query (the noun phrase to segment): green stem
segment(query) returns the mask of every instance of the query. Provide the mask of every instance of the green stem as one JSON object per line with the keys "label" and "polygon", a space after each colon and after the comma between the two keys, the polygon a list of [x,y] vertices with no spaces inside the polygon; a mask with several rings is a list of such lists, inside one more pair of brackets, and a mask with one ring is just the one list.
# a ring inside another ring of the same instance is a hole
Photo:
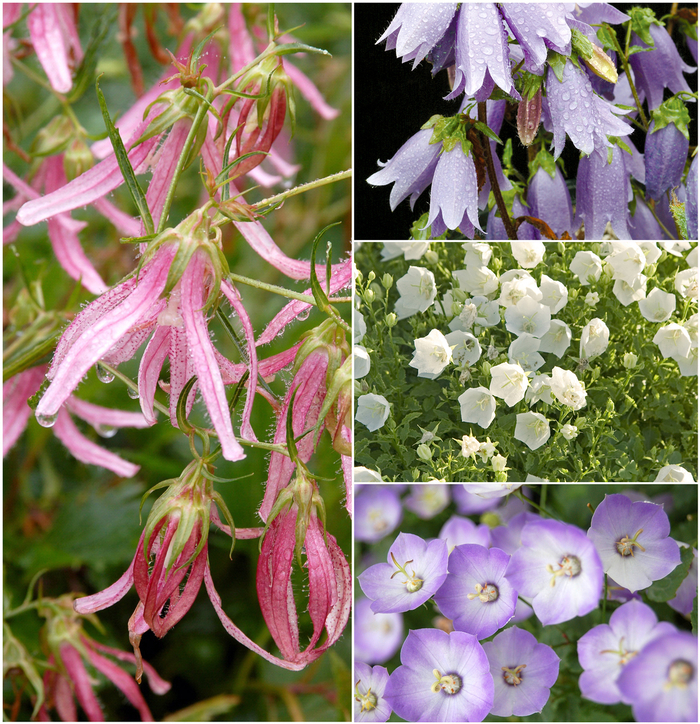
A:
{"label": "green stem", "polygon": [[[138,392],[138,385],[131,380],[131,379],[116,368],[106,362],[100,361],[98,363],[101,367],[124,383],[127,387],[133,391]],[[169,417],[170,413],[169,409],[158,401],[154,399],[154,408]]]}
{"label": "green stem", "polygon": [[621,48],[614,30],[608,25],[605,26],[614,40],[624,71],[626,75],[645,131],[648,129],[648,122],[645,115],[630,72],[628,56],[629,47],[631,36],[632,24],[630,20],[627,26],[627,30],[624,54]]}
{"label": "green stem", "polygon": [[227,87],[240,78],[250,70],[261,63],[266,58],[271,55],[277,44],[273,40],[261,54],[225,81],[220,85],[214,88],[214,97],[216,97],[222,93]]}
{"label": "green stem", "polygon": [[[275,285],[269,284],[233,273],[229,273],[229,277],[232,281],[241,283],[266,291],[310,304],[314,306],[318,306],[315,299],[312,295],[306,295]],[[343,298],[332,298],[328,300],[334,303],[339,302],[345,302],[347,303],[352,301],[351,297]]]}
{"label": "green stem", "polygon": [[602,605],[602,619],[601,623],[606,623],[606,608],[608,592],[608,577],[607,572],[604,576],[604,593]]}
{"label": "green stem", "polygon": [[518,488],[511,493],[521,500],[524,503],[533,507],[543,514],[555,520],[560,520],[554,515],[546,510],[540,505],[539,505],[532,500],[526,497],[522,492],[521,488]]}

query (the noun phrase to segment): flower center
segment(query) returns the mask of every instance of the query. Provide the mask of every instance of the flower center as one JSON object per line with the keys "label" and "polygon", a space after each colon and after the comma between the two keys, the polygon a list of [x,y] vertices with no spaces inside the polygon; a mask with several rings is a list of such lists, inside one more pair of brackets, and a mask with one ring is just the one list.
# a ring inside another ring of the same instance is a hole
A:
{"label": "flower center", "polygon": [[460,313],[459,318],[462,323],[469,328],[473,326],[477,316],[477,307],[472,303],[465,303]]}
{"label": "flower center", "polygon": [[535,326],[534,323],[531,318],[529,318],[524,322],[523,327],[524,332],[532,334],[535,330]]}
{"label": "flower center", "polygon": [[365,694],[361,693],[359,689],[360,681],[356,682],[355,695],[355,700],[361,703],[361,712],[370,711],[376,708],[377,704],[377,698],[372,692],[370,687]]}
{"label": "flower center", "polygon": [[392,574],[391,579],[395,576],[401,573],[407,578],[403,583],[406,587],[407,592],[411,593],[419,591],[423,585],[423,580],[417,577],[415,571],[412,570],[410,576],[405,567],[409,564],[413,562],[413,560],[406,561],[403,566],[400,565],[392,552],[391,557],[398,570]]}
{"label": "flower center", "polygon": [[622,637],[619,642],[619,646],[618,650],[604,650],[600,651],[600,654],[610,653],[619,657],[618,663],[621,667],[625,665],[638,654],[638,650],[626,650],[623,645],[624,637]]}
{"label": "flower center", "polygon": [[482,585],[477,583],[475,586],[476,593],[471,593],[466,596],[470,600],[477,598],[483,603],[488,603],[497,600],[499,596],[498,588],[493,583],[485,583]]}
{"label": "flower center", "polygon": [[616,547],[619,554],[623,556],[634,556],[634,546],[636,546],[643,552],[645,552],[645,548],[637,542],[637,538],[643,531],[643,529],[639,529],[635,534],[633,538],[630,538],[626,535],[616,542]]}
{"label": "flower center", "polygon": [[443,676],[437,669],[433,669],[433,674],[437,680],[431,684],[431,691],[434,693],[438,693],[442,690],[447,694],[452,695],[458,693],[462,687],[462,682],[460,677],[455,674],[447,674]]}
{"label": "flower center", "polygon": [[523,678],[522,673],[522,669],[526,668],[526,664],[522,664],[513,668],[501,667],[505,683],[511,686],[516,686],[520,684]]}
{"label": "flower center", "polygon": [[433,286],[431,280],[428,278],[422,278],[418,286],[419,294],[427,299],[429,299],[431,295]]}
{"label": "flower center", "polygon": [[376,510],[371,510],[369,514],[369,521],[372,529],[378,533],[385,530],[388,526],[387,521],[382,511]]}
{"label": "flower center", "polygon": [[435,345],[432,352],[432,356],[436,357],[440,362],[445,362],[449,360],[448,351],[444,347],[439,345]]}
{"label": "flower center", "polygon": [[547,565],[547,570],[551,575],[550,586],[554,587],[556,584],[557,577],[564,576],[572,578],[580,574],[581,570],[581,563],[579,558],[568,554],[562,558],[558,565],[558,568],[550,564]]}
{"label": "flower center", "polygon": [[664,685],[664,690],[667,691],[672,688],[676,687],[684,690],[693,677],[694,673],[694,668],[692,664],[682,659],[677,659],[670,664],[668,671],[668,677],[667,681]]}

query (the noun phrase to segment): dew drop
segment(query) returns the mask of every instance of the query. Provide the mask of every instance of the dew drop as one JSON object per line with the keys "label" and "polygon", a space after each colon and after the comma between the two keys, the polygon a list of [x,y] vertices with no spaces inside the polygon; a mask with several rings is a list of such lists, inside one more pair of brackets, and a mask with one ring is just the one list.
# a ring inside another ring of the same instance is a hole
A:
{"label": "dew drop", "polygon": [[297,315],[297,319],[301,320],[302,321],[307,320],[310,314],[310,309],[307,308],[301,312]]}
{"label": "dew drop", "polygon": [[98,424],[95,427],[96,432],[102,437],[107,439],[115,436],[117,432],[117,428],[111,426]]}
{"label": "dew drop", "polygon": [[491,55],[493,52],[493,48],[487,45],[485,47],[484,45],[483,51],[482,51],[484,55]]}
{"label": "dew drop", "polygon": [[139,399],[139,394],[138,389],[132,389],[131,387],[127,387],[127,392],[128,396],[132,399]]}
{"label": "dew drop", "polygon": [[553,11],[549,10],[546,12],[546,16],[549,18],[553,17]]}
{"label": "dew drop", "polygon": [[37,414],[36,417],[37,422],[43,427],[48,428],[52,427],[55,423],[57,418],[57,412],[56,414],[50,415]]}
{"label": "dew drop", "polygon": [[583,129],[584,128],[580,125],[577,125],[576,127],[576,131],[580,133]]}
{"label": "dew drop", "polygon": [[99,380],[103,383],[107,384],[111,383],[114,379],[114,375],[98,363],[96,366],[96,373]]}
{"label": "dew drop", "polygon": [[570,97],[570,93],[567,91],[562,94],[562,100],[567,101],[568,101]]}
{"label": "dew drop", "polygon": [[563,115],[564,120],[569,120],[569,114],[568,112],[564,112]]}
{"label": "dew drop", "polygon": [[575,101],[572,101],[572,102],[569,107],[572,111],[576,109],[578,105],[579,104]]}
{"label": "dew drop", "polygon": [[538,28],[536,31],[536,34],[540,37],[545,37],[547,33],[547,31],[546,30],[542,28]]}

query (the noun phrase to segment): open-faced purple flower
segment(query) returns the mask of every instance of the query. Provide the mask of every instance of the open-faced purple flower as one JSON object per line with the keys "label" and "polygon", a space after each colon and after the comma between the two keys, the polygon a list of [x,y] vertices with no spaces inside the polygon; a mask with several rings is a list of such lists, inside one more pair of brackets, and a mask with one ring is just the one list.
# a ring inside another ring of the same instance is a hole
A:
{"label": "open-faced purple flower", "polygon": [[465,155],[461,143],[457,143],[452,149],[441,154],[436,167],[432,185],[429,216],[426,226],[431,226],[431,236],[435,238],[445,233],[447,229],[453,230],[458,228],[467,236],[473,236],[475,226],[480,230],[478,214],[478,188],[476,170],[471,151]]}
{"label": "open-faced purple flower", "polygon": [[455,629],[473,634],[479,639],[488,637],[504,626],[513,616],[517,599],[517,592],[504,576],[511,556],[496,548],[487,549],[480,545],[464,544],[454,548],[449,558],[447,578],[435,596],[435,600],[443,614],[453,620]]}
{"label": "open-faced purple flower", "polygon": [[602,591],[603,571],[600,559],[594,545],[578,527],[553,520],[542,520],[528,523],[523,527],[521,535],[521,547],[513,554],[506,573],[508,580],[522,596],[531,597],[534,610],[539,620],[545,625],[560,623],[585,614],[596,608]]}
{"label": "open-faced purple flower", "polygon": [[649,587],[653,581],[665,578],[680,562],[680,554],[676,542],[669,537],[670,527],[668,517],[662,506],[648,502],[632,502],[623,494],[607,495],[596,509],[587,535],[594,544],[601,558],[604,571],[632,592]]}
{"label": "open-faced purple flower", "polygon": [[460,6],[455,41],[455,80],[452,91],[446,98],[455,98],[463,92],[468,97],[474,97],[479,101],[485,101],[490,95],[496,84],[507,94],[520,99],[513,83],[507,41],[508,36],[496,4],[492,3],[464,3]]}
{"label": "open-faced purple flower", "polygon": [[353,631],[355,660],[371,664],[382,664],[391,658],[400,648],[404,638],[403,613],[374,613],[371,609],[371,601],[363,597],[358,597],[355,601],[353,613]]}
{"label": "open-faced purple flower", "polygon": [[[572,228],[572,209],[571,196],[561,171],[555,164],[553,176],[540,166],[528,185],[527,198],[530,209],[529,215],[546,220],[553,232],[559,236],[567,231],[571,236]],[[542,237],[538,231],[537,236]]]}
{"label": "open-faced purple flower", "polygon": [[363,485],[356,488],[354,520],[355,524],[355,540],[373,543],[392,533],[401,521],[403,510],[398,494],[389,486]]}
{"label": "open-faced purple flower", "polygon": [[675,722],[698,722],[698,639],[689,632],[677,632],[655,639],[647,644],[625,668],[617,680],[618,687],[627,701],[631,701],[633,714],[637,721],[656,722],[668,721]]}
{"label": "open-faced purple flower", "polygon": [[443,525],[440,531],[438,537],[446,540],[450,554],[456,545],[474,544],[488,548],[490,545],[490,530],[487,524],[480,524],[478,525],[468,518],[454,515]]}
{"label": "open-faced purple flower", "polygon": [[625,667],[639,652],[648,643],[656,638],[673,633],[676,627],[667,622],[659,622],[653,610],[640,601],[630,600],[612,613],[609,624],[601,624],[591,629],[579,639],[577,646],[579,661],[584,670],[579,679],[579,685],[583,697],[605,704],[611,704],[626,701],[617,686],[616,680]]}
{"label": "open-faced purple flower", "polygon": [[656,120],[652,120],[646,136],[644,154],[645,167],[646,191],[648,195],[657,200],[668,190],[679,186],[685,166],[689,145],[687,125],[683,134],[673,122],[656,129]]}
{"label": "open-faced purple flower", "polygon": [[433,596],[443,583],[447,574],[448,555],[446,541],[438,539],[428,542],[413,534],[400,533],[389,550],[388,563],[375,564],[357,576],[361,587],[367,597],[372,600],[372,611],[382,613],[402,612],[415,609]]}
{"label": "open-faced purple flower", "polygon": [[433,129],[423,129],[409,139],[388,162],[378,164],[383,167],[366,179],[369,184],[380,186],[394,183],[390,196],[390,206],[393,211],[401,201],[410,195],[410,203],[412,209],[416,200],[432,181],[441,148],[440,144],[429,144],[433,134]]}
{"label": "open-faced purple flower", "polygon": [[455,485],[452,494],[458,513],[465,515],[480,515],[486,511],[490,511],[497,507],[500,501],[496,498],[487,498],[471,493],[466,485]]}
{"label": "open-faced purple flower", "polygon": [[490,642],[483,644],[484,650],[488,658],[495,687],[494,703],[490,713],[496,716],[505,717],[516,716],[520,717],[541,712],[549,698],[551,688],[558,677],[560,660],[551,647],[537,642],[536,638],[529,632],[513,626],[501,632]]}
{"label": "open-faced purple flower", "polygon": [[401,665],[391,674],[385,690],[385,697],[398,715],[408,721],[423,722],[478,722],[484,719],[493,705],[494,687],[487,657],[475,636],[459,631],[448,633],[435,629],[410,630],[401,651]]}
{"label": "open-faced purple flower", "polygon": [[353,722],[386,722],[391,715],[391,707],[384,697],[384,693],[389,677],[387,669],[380,666],[371,667],[357,660],[354,665],[355,699]]}

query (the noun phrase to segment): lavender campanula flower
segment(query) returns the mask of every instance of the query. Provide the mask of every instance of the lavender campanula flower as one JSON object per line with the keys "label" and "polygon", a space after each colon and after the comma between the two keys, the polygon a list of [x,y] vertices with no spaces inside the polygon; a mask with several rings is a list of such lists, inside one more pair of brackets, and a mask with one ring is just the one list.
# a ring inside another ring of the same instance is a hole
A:
{"label": "lavender campanula flower", "polygon": [[391,487],[366,485],[356,487],[357,495],[355,499],[355,540],[373,543],[392,533],[401,521],[403,510],[397,493]]}
{"label": "lavender campanula flower", "polygon": [[549,645],[539,643],[531,633],[513,626],[499,633],[492,641],[482,644],[488,658],[495,687],[493,708],[490,713],[495,716],[506,717],[515,716],[522,717],[542,711],[549,698],[551,688],[558,678],[560,659]]}
{"label": "lavender campanula flower", "polygon": [[371,601],[363,597],[356,597],[353,613],[353,631],[355,660],[371,664],[381,664],[387,661],[399,650],[404,639],[404,633],[403,614],[398,612],[394,613],[374,613],[371,609]]}
{"label": "lavender campanula flower", "polygon": [[411,209],[416,200],[432,181],[438,161],[441,145],[429,143],[433,133],[433,129],[423,129],[413,136],[398,150],[394,157],[384,164],[380,163],[381,169],[366,179],[369,184],[380,186],[394,183],[390,196],[390,206],[393,212],[401,201],[410,196]]}
{"label": "lavender campanula flower", "polygon": [[[491,542],[489,526],[485,524],[476,524],[471,519],[455,515],[453,515],[443,526],[440,531],[438,537],[447,540],[448,552],[451,552],[456,545],[470,544],[474,544],[488,548]],[[454,486],[456,491],[461,486]]]}
{"label": "lavender campanula flower", "polygon": [[575,227],[585,222],[585,239],[602,239],[607,222],[611,222],[613,230],[619,239],[630,239],[627,222],[629,216],[628,203],[632,196],[629,174],[623,162],[621,149],[617,146],[612,149],[612,162],[608,165],[607,156],[595,154],[581,158],[577,172],[576,193],[577,206]]}
{"label": "lavender campanula flower", "polygon": [[405,498],[404,503],[407,509],[424,519],[431,519],[447,507],[450,501],[450,490],[451,486],[443,483],[435,483],[431,484],[416,484],[411,486],[410,495]]}
{"label": "lavender campanula flower", "polygon": [[457,512],[463,515],[480,515],[486,511],[490,511],[498,506],[499,500],[496,498],[487,499],[470,492],[462,485],[455,485],[453,492],[453,498],[457,508]]}
{"label": "lavender campanula flower", "polygon": [[560,623],[588,613],[597,606],[602,592],[603,572],[600,558],[593,544],[578,527],[553,520],[542,520],[528,523],[522,529],[521,538],[522,546],[513,554],[506,573],[508,580],[522,596],[531,597],[534,610],[539,620],[545,625]]}
{"label": "lavender campanula flower", "polygon": [[696,155],[693,159],[686,180],[687,198],[686,205],[687,225],[688,239],[694,239],[698,238],[698,223],[697,200],[698,193],[697,182],[697,173],[698,161]]}
{"label": "lavender campanula flower", "polygon": [[543,121],[546,129],[552,131],[554,135],[555,158],[560,157],[567,134],[576,147],[588,156],[596,151],[604,158],[604,150],[612,145],[606,136],[625,136],[632,133],[632,127],[616,116],[623,112],[612,104],[599,97],[594,91],[585,73],[570,62],[564,66],[562,83],[558,80],[551,67],[548,70],[546,85],[547,94],[543,101]]}
{"label": "lavender campanula flower", "polygon": [[414,60],[413,69],[417,66],[441,39],[448,28],[454,16],[457,3],[402,3],[396,15],[387,29],[376,44],[386,40],[386,50],[396,49],[396,56],[402,58],[403,62]]}
{"label": "lavender campanula flower", "polygon": [[466,721],[483,721],[493,704],[494,686],[485,652],[474,636],[463,632],[454,631],[449,634],[437,629],[419,629],[410,631],[401,651],[401,664],[390,676],[385,691],[385,696],[394,711],[407,721],[449,722]]}
{"label": "lavender campanula flower", "polygon": [[632,711],[636,721],[658,722],[663,721],[698,722],[698,638],[688,632],[676,632],[655,639],[646,645],[625,668],[617,680],[617,684],[626,700],[632,702]]}
{"label": "lavender campanula flower", "polygon": [[384,697],[384,691],[389,678],[387,669],[380,666],[371,667],[357,660],[354,666],[355,693],[354,722],[386,722],[392,713],[390,706]]}
{"label": "lavender campanula flower", "polygon": [[634,240],[661,239],[664,235],[658,222],[647,205],[642,199],[638,198],[635,209],[629,220],[629,226],[630,238]]}
{"label": "lavender campanula flower", "polygon": [[439,539],[428,542],[413,534],[400,533],[390,549],[387,558],[388,562],[374,565],[364,571],[357,577],[364,594],[373,601],[371,607],[373,612],[386,613],[401,612],[415,609],[433,596],[443,583],[447,575],[448,555],[446,541]]}
{"label": "lavender campanula flower", "polygon": [[679,185],[681,181],[689,146],[689,139],[678,128],[674,123],[670,123],[656,130],[656,121],[652,120],[646,136],[645,146],[646,190],[648,195],[657,200],[661,197],[664,192]]}
{"label": "lavender campanula flower", "polygon": [[[681,91],[692,92],[682,73],[694,72],[696,68],[683,63],[673,40],[664,26],[653,23],[649,26],[649,32],[654,42],[653,49],[646,52],[638,52],[630,55],[629,62],[634,74],[636,84],[644,93],[651,109],[657,108],[662,102],[665,88],[669,88],[674,94]],[[644,42],[633,31],[631,45],[646,48],[650,47]]]}
{"label": "lavender campanula flower", "polygon": [[677,543],[669,537],[670,527],[669,520],[662,506],[648,502],[632,502],[623,494],[607,495],[597,508],[592,518],[588,536],[595,546],[601,558],[604,571],[614,578],[618,583],[633,592],[647,588],[654,581],[665,577],[681,562]]}
{"label": "lavender campanula flower", "polygon": [[449,558],[447,578],[435,596],[435,600],[443,614],[452,620],[456,630],[474,634],[479,640],[488,637],[504,626],[513,616],[517,599],[517,592],[504,576],[511,556],[497,548],[487,549],[480,545],[464,544],[454,548]]}
{"label": "lavender campanula flower", "polygon": [[625,667],[647,643],[659,637],[674,633],[675,627],[667,622],[659,622],[656,615],[652,609],[640,601],[630,600],[614,611],[608,624],[601,624],[591,629],[579,639],[577,646],[579,661],[584,670],[579,679],[579,685],[583,697],[604,704],[611,704],[626,701],[616,684],[616,680]]}
{"label": "lavender campanula flower", "polygon": [[[568,232],[571,237],[573,224],[571,196],[560,169],[555,163],[553,176],[540,166],[528,186],[527,199],[530,209],[529,215],[545,220],[554,233],[561,237],[564,232]],[[536,232],[536,239],[544,238],[540,233]]]}

